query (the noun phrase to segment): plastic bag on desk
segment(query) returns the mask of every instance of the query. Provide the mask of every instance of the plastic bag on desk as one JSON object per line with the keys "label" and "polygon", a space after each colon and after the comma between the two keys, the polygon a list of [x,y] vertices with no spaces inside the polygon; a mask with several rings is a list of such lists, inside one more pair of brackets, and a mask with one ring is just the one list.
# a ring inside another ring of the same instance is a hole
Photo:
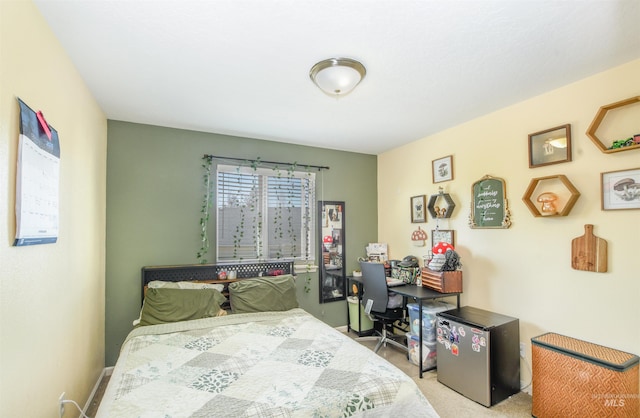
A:
{"label": "plastic bag on desk", "polygon": [[403,306],[403,296],[395,293],[393,292],[389,292],[389,296],[387,306],[388,309],[392,309],[399,308]]}

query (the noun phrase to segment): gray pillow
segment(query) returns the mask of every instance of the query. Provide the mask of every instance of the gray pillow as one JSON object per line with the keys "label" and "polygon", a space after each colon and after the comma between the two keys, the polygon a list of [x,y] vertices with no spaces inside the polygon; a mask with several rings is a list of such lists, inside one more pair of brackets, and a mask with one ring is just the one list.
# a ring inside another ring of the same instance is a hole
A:
{"label": "gray pillow", "polygon": [[227,300],[217,289],[185,289],[163,288],[149,288],[147,290],[143,306],[139,325],[150,325],[219,316],[221,310],[220,306]]}
{"label": "gray pillow", "polygon": [[228,284],[229,296],[231,307],[233,313],[261,312],[272,311],[284,311],[299,307],[296,295],[296,290],[295,281],[292,275],[283,275],[279,276],[274,276],[246,279]]}

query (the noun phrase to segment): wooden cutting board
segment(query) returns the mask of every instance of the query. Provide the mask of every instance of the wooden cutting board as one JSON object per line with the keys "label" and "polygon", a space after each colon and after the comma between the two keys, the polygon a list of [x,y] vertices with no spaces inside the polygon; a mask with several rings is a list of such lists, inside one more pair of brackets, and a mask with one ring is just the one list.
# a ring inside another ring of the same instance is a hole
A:
{"label": "wooden cutting board", "polygon": [[571,248],[572,252],[571,257],[571,264],[573,269],[597,272],[607,272],[607,241],[594,235],[593,232],[593,225],[587,224],[584,226],[585,230],[585,235],[573,239]]}

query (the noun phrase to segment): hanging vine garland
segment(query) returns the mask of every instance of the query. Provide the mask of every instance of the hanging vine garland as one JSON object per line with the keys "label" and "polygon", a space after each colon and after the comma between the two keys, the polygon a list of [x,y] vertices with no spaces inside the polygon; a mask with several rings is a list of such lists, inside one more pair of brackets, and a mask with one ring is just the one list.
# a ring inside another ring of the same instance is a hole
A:
{"label": "hanging vine garland", "polygon": [[287,234],[293,240],[291,248],[290,254],[293,258],[296,252],[297,246],[297,235],[294,230],[293,225],[293,216],[292,212],[294,192],[294,188],[292,187],[292,183],[294,179],[294,172],[297,165],[296,161],[287,168],[288,177],[287,193],[287,217],[288,225]]}
{"label": "hanging vine garland", "polygon": [[[256,203],[255,195],[251,202],[251,210],[254,214],[253,219],[253,227],[255,231],[254,238],[255,236],[255,244],[257,256],[259,260],[263,260],[262,237],[262,228],[263,224],[262,215],[262,206]],[[257,163],[252,164],[253,173],[252,180],[252,189],[256,189],[259,183],[258,178],[256,174],[257,168]]]}
{"label": "hanging vine garland", "polygon": [[[311,266],[309,260],[310,255],[309,252],[311,237],[311,232],[309,227],[312,215],[311,214],[311,208],[312,206],[310,201],[306,200],[305,199],[303,211],[304,209],[304,223],[305,227],[304,231],[305,235],[304,237],[305,243],[304,247],[305,249],[305,254],[304,256],[306,268],[306,277],[304,289],[305,293],[310,293],[311,289]],[[311,172],[310,171],[310,165],[305,167],[307,175],[307,181],[306,186],[308,187],[310,183]]]}
{"label": "hanging vine garland", "polygon": [[[239,209],[240,217],[240,221],[238,225],[236,225],[235,232],[233,236],[233,241],[234,245],[233,250],[233,257],[241,263],[243,259],[243,255],[238,256],[238,251],[242,245],[242,241],[244,237],[245,230],[246,212],[247,207],[249,207],[251,211],[254,211],[255,204],[254,203],[254,197],[250,196],[242,199],[239,197],[234,201]],[[238,186],[241,187],[241,180],[242,179],[238,178]],[[240,166],[236,169],[240,172]],[[255,223],[255,217],[254,219],[254,225]]]}
{"label": "hanging vine garland", "polygon": [[201,207],[200,228],[200,232],[201,246],[197,253],[197,259],[199,259],[201,264],[206,264],[207,262],[206,256],[209,250],[208,227],[208,223],[210,216],[210,209],[212,204],[211,199],[211,178],[212,156],[204,156],[202,166],[205,172],[203,176],[205,191]]}
{"label": "hanging vine garland", "polygon": [[[281,183],[278,181],[276,189],[276,199],[277,205],[275,209],[275,215],[273,220],[274,226],[274,232],[275,236],[281,239],[283,237],[282,218],[282,205],[280,197],[280,193],[282,189]],[[280,259],[282,257],[281,246],[278,246],[276,253],[276,259]],[[276,173],[279,180],[281,177],[281,173],[278,164],[273,169]]]}

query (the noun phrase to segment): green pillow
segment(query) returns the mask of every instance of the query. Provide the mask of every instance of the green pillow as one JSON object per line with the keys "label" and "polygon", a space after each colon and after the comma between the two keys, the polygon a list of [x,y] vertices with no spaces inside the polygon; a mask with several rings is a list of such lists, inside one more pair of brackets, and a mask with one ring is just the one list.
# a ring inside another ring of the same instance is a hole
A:
{"label": "green pillow", "polygon": [[221,308],[219,307],[227,300],[217,289],[185,289],[163,288],[149,288],[147,290],[141,314],[140,325],[150,325],[181,321],[218,316]]}
{"label": "green pillow", "polygon": [[296,295],[296,288],[294,279],[292,275],[283,275],[279,276],[273,276],[247,279],[234,282],[228,285],[231,308],[233,313],[261,312],[272,311],[284,311],[299,307]]}

